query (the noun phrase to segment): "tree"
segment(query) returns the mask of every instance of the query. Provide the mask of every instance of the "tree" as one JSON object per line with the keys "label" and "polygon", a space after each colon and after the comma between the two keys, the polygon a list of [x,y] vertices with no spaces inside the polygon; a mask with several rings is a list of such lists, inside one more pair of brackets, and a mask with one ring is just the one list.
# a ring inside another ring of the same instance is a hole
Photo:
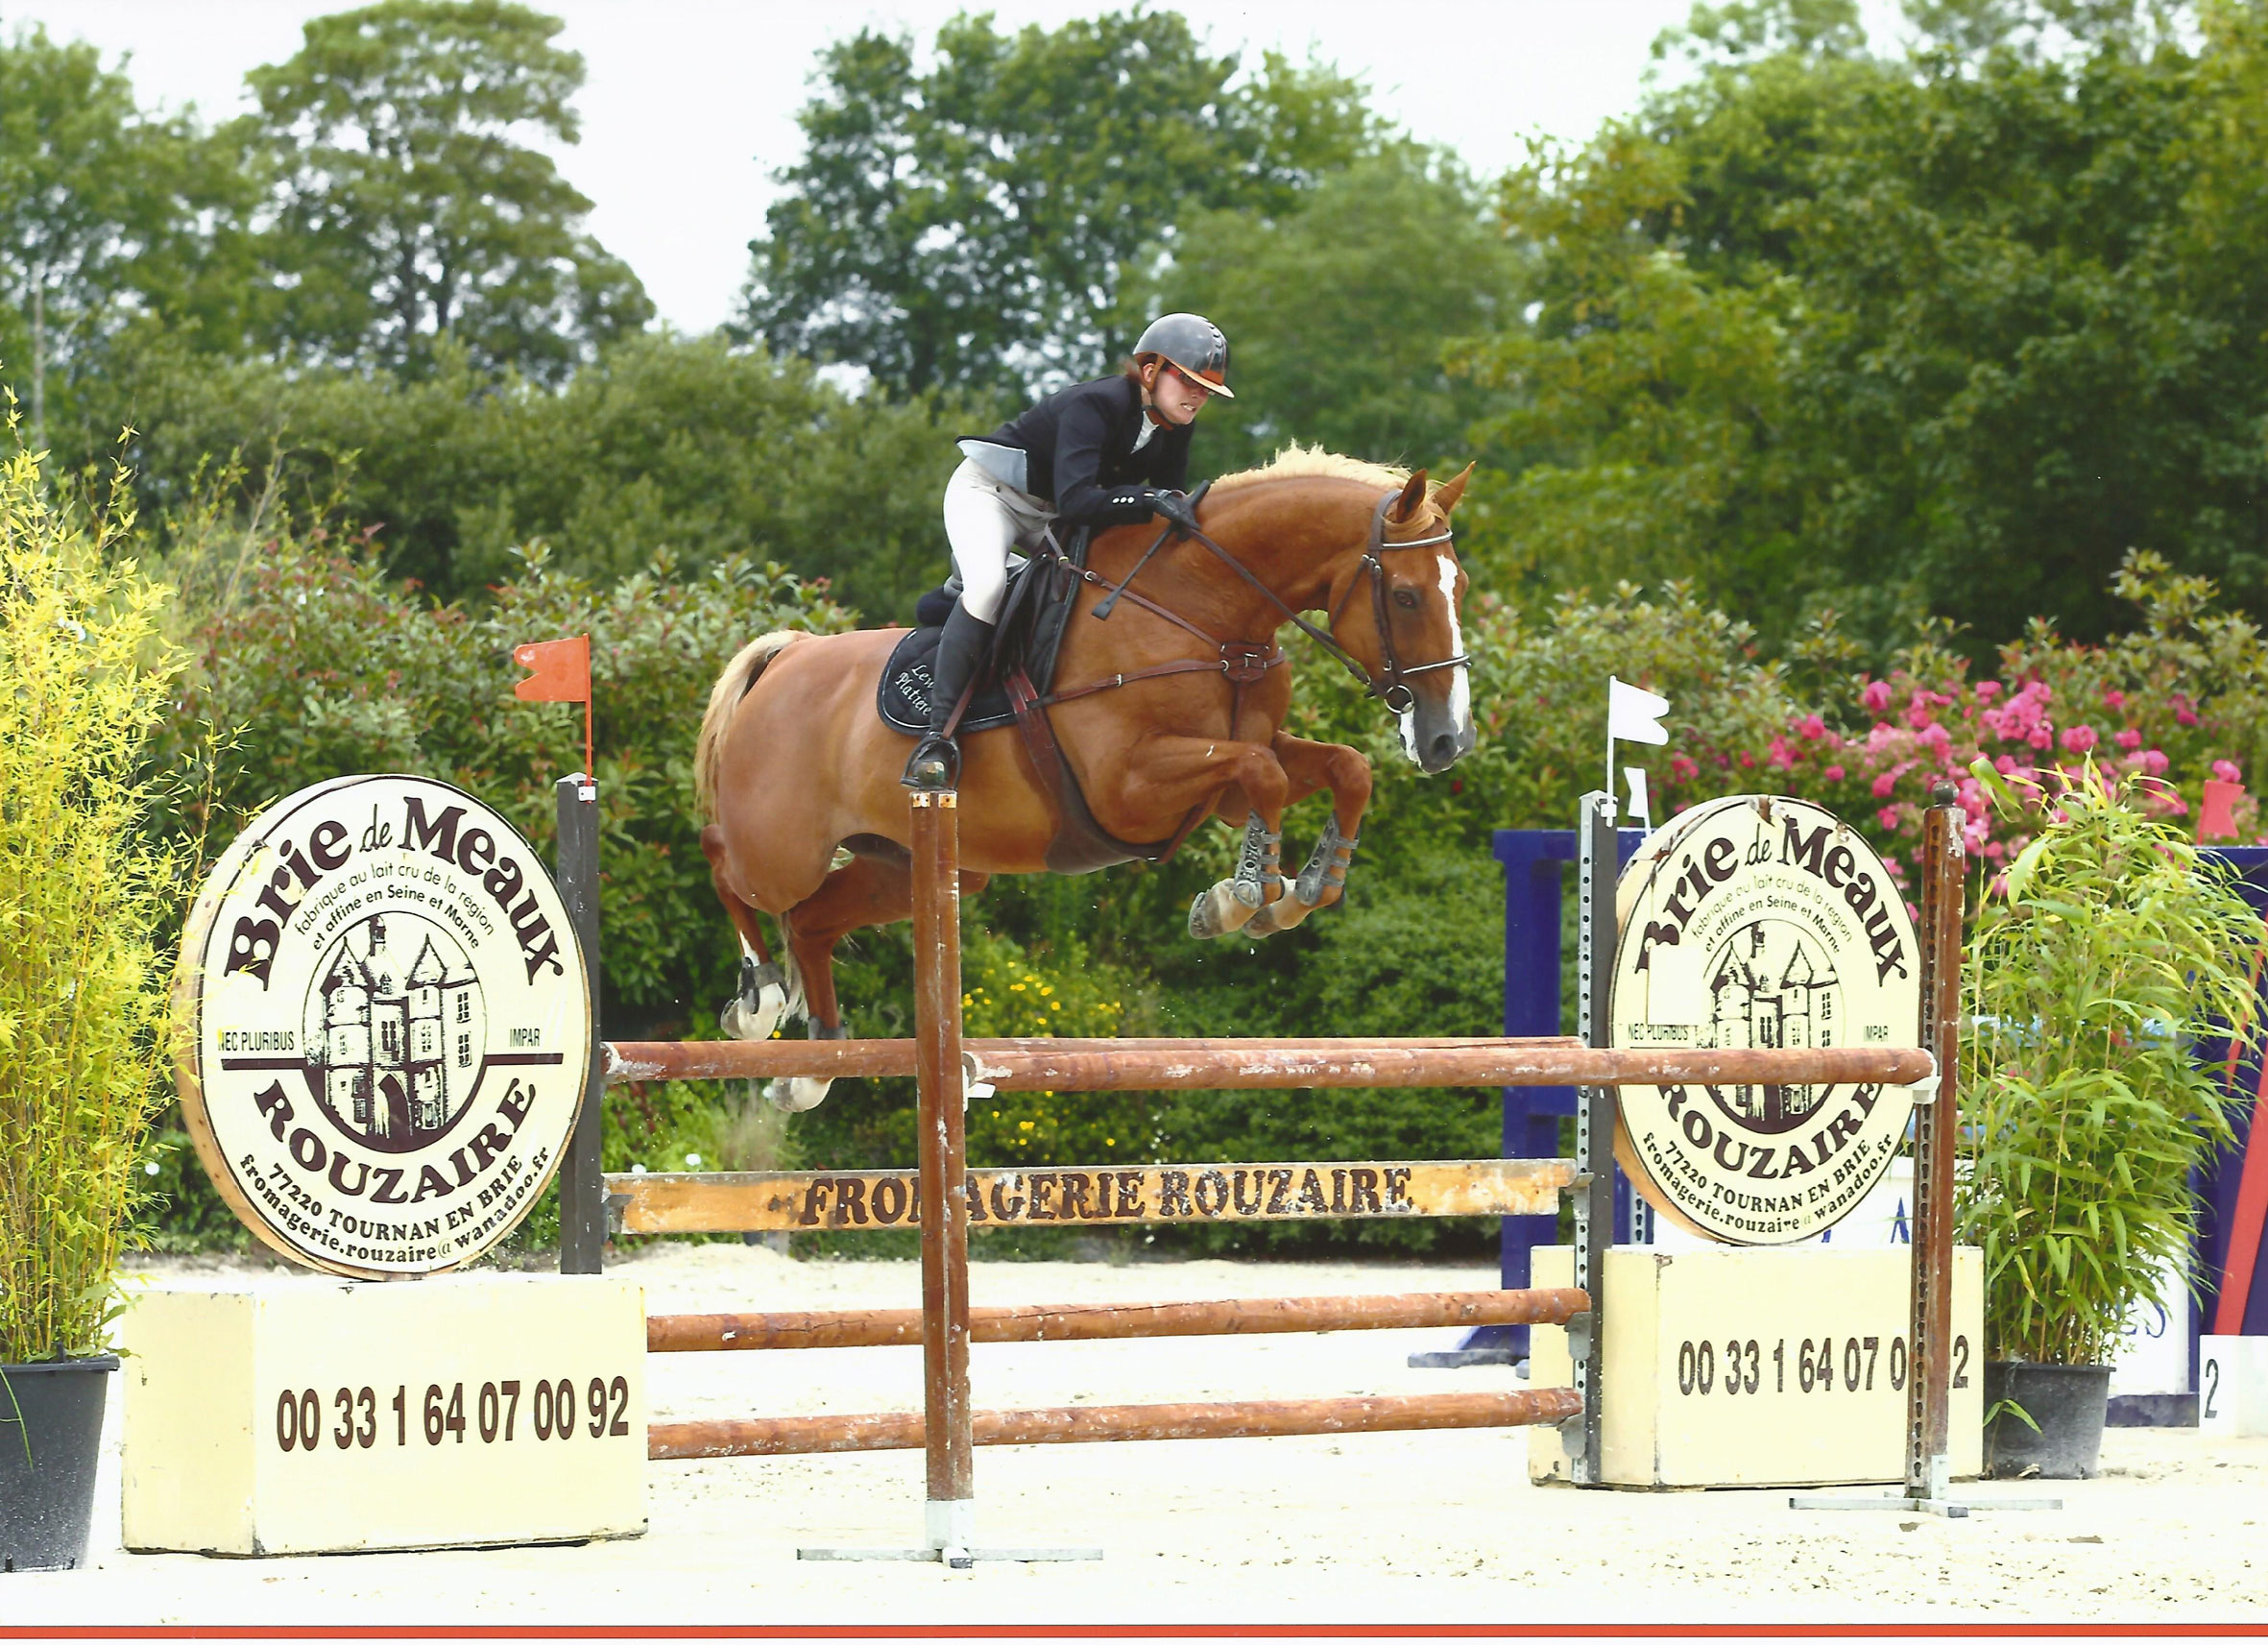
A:
{"label": "tree", "polygon": [[784,187],[757,240],[739,330],[783,351],[862,366],[888,386],[918,392],[938,386],[1018,391],[1096,372],[1131,344],[1142,317],[1127,312],[1121,296],[1146,247],[1175,244],[1186,218],[1207,208],[1280,209],[1321,173],[1344,165],[1374,141],[1357,85],[1324,66],[1296,67],[1272,53],[1251,79],[1236,84],[1237,58],[1208,56],[1179,14],[1135,11],[1002,36],[987,15],[958,17],[939,31],[931,67],[917,66],[911,38],[864,32],[822,53],[818,93],[799,114],[808,152],[778,176]]}
{"label": "tree", "polygon": [[1236,399],[1209,405],[1196,455],[1215,472],[1250,466],[1292,439],[1380,461],[1437,465],[1459,457],[1469,425],[1494,403],[1469,377],[1451,378],[1443,362],[1451,343],[1503,328],[1511,319],[1514,255],[1470,178],[1446,155],[1400,144],[1323,179],[1282,213],[1218,210],[1187,220],[1172,261],[1158,278],[1151,307],[1203,311],[1232,338]]}
{"label": "tree", "polygon": [[1532,253],[1523,292],[1535,318],[1473,351],[1470,368],[1517,402],[1487,430],[1532,465],[1494,493],[1492,552],[1501,567],[1569,580],[1682,575],[1782,642],[1820,606],[1843,608],[1879,648],[1925,616],[1966,623],[1978,655],[2045,615],[2077,638],[2097,640],[2122,619],[2105,592],[2129,548],[2154,548],[2257,610],[2268,604],[2268,215],[2259,208],[2262,7],[2255,0],[2206,7],[2187,35],[2146,7],[2048,0],[1928,7],[1941,32],[1896,61],[1864,55],[1814,0],[1774,0],[1699,43],[1700,72],[1571,154],[1544,154],[1504,183],[1507,226]]}
{"label": "tree", "polygon": [[191,135],[185,122],[144,120],[123,69],[106,69],[92,45],[53,43],[42,29],[35,28],[0,44],[0,302],[14,312],[6,338],[27,389],[32,444],[45,445],[49,379],[146,305],[168,254],[179,254],[191,203],[181,198],[190,182]]}
{"label": "tree", "polygon": [[641,327],[654,312],[636,277],[581,228],[591,204],[563,180],[548,157],[516,138],[525,129],[569,144],[580,136],[570,100],[583,82],[582,58],[551,43],[562,23],[507,0],[385,0],[306,23],[301,52],[248,77],[260,104],[254,133],[273,155],[277,180],[267,244],[281,300],[272,340],[282,353],[315,361],[374,365],[414,374],[430,369],[438,337],[452,336],[481,367],[556,379],[608,339]]}

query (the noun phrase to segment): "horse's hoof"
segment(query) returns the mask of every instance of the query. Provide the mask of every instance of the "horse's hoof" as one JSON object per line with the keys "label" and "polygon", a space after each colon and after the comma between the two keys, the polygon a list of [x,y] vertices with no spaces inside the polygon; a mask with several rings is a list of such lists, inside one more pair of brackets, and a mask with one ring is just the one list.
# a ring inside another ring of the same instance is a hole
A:
{"label": "horse's hoof", "polygon": [[1189,933],[1198,940],[1209,940],[1244,929],[1255,916],[1258,907],[1243,902],[1236,881],[1222,881],[1198,895],[1193,902],[1189,918]]}
{"label": "horse's hoof", "polygon": [[743,959],[741,992],[719,1012],[719,1029],[729,1038],[743,1041],[763,1041],[771,1038],[788,1012],[788,998],[784,976],[776,962],[758,965]]}
{"label": "horse's hoof", "polygon": [[1243,929],[1246,935],[1256,937],[1274,934],[1296,928],[1315,911],[1315,906],[1289,895],[1263,907]]}
{"label": "horse's hoof", "polygon": [[765,1099],[784,1112],[798,1113],[815,1108],[827,1096],[832,1082],[830,1078],[798,1077],[774,1079],[765,1083],[764,1092]]}

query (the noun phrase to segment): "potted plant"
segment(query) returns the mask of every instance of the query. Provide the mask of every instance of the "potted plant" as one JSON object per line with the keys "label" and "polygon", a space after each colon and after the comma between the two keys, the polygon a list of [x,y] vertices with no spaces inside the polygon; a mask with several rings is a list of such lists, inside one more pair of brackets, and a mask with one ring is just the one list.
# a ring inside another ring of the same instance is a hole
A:
{"label": "potted plant", "polygon": [[160,1099],[159,1069],[167,1057],[165,977],[156,937],[173,912],[181,856],[156,835],[145,740],[165,712],[176,661],[157,631],[163,592],[115,557],[131,519],[84,521],[50,502],[35,455],[20,449],[0,466],[0,1571],[70,1567],[84,1559],[107,1379],[118,1361],[103,1351],[121,1251],[133,1241],[144,1133]]}
{"label": "potted plant", "polygon": [[2232,1138],[2232,1116],[2242,1098],[2191,1054],[2195,1040],[2227,1031],[2250,1035],[2253,991],[2249,961],[2260,945],[2262,924],[2234,889],[2233,877],[2170,824],[2149,813],[2159,793],[2146,778],[2112,779],[2089,765],[2021,795],[1980,759],[1973,770],[2007,813],[2026,813],[2037,834],[1987,892],[1967,958],[1963,1131],[1970,1155],[1956,1212],[1959,1237],[1984,1250],[1988,1472],[1999,1477],[2089,1478],[2096,1470],[2113,1349],[2128,1313],[2155,1294],[2166,1265],[2186,1273],[2197,1213],[2190,1173]]}

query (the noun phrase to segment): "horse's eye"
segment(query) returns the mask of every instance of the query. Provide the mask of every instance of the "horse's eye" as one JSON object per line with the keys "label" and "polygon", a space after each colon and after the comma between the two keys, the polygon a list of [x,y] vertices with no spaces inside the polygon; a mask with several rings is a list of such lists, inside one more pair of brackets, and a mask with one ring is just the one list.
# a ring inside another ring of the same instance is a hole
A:
{"label": "horse's eye", "polygon": [[1415,592],[1408,590],[1396,590],[1392,595],[1396,604],[1405,609],[1416,609],[1420,603],[1419,595]]}

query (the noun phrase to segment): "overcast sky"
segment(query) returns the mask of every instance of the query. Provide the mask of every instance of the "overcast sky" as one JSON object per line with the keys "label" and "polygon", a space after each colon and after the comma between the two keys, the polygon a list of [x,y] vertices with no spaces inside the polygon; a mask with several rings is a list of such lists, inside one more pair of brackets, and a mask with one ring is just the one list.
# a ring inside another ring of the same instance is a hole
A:
{"label": "overcast sky", "polygon": [[[961,11],[992,11],[1002,28],[1060,22],[1112,9],[1104,0],[1001,0],[989,6],[955,0],[534,0],[566,22],[563,40],[588,61],[581,145],[558,156],[565,175],[594,203],[592,231],[637,271],[666,322],[691,332],[725,320],[747,270],[746,241],[760,228],[772,172],[799,154],[794,119],[818,48],[865,25],[909,31],[926,45],[943,20]],[[1273,47],[1304,59],[1312,53],[1368,82],[1374,106],[1420,138],[1453,146],[1476,171],[1491,175],[1518,157],[1527,133],[1581,136],[1639,97],[1654,35],[1688,14],[1691,0],[1194,0],[1177,7],[1218,51]],[[195,104],[209,120],[241,110],[245,72],[296,51],[304,19],[344,7],[299,0],[0,0],[0,24],[43,23],[54,36],[86,38],[112,60],[130,51],[132,75],[145,103]]]}

